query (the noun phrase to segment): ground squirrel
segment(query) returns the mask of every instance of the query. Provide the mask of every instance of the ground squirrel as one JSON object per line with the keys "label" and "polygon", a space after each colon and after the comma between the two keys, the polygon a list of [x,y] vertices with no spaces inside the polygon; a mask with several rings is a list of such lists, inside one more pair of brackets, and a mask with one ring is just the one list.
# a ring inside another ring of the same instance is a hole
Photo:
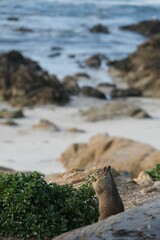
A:
{"label": "ground squirrel", "polygon": [[102,220],[108,218],[109,216],[117,214],[124,211],[124,207],[123,203],[119,194],[111,172],[111,168],[110,166],[103,169],[101,169],[97,170],[95,175],[96,179],[92,183],[99,201],[99,210],[100,216],[99,220]]}

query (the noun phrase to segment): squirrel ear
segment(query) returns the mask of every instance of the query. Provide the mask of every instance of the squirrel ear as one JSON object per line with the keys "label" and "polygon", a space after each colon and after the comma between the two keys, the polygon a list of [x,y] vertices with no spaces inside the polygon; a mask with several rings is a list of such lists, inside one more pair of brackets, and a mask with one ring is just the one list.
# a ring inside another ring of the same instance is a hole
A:
{"label": "squirrel ear", "polygon": [[112,170],[111,169],[111,166],[108,166],[108,171]]}
{"label": "squirrel ear", "polygon": [[106,173],[107,169],[107,167],[104,167],[104,173]]}

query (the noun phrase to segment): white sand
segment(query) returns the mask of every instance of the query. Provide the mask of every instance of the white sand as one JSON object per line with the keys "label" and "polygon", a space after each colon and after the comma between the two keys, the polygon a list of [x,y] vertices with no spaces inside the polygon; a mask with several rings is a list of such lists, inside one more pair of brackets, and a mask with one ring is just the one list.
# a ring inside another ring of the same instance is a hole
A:
{"label": "white sand", "polygon": [[[62,152],[71,144],[77,142],[87,142],[90,137],[100,133],[108,133],[113,136],[119,136],[128,138],[152,145],[156,148],[160,150],[160,100],[150,99],[131,99],[128,101],[133,101],[140,105],[152,115],[153,119],[136,120],[131,118],[118,120],[109,120],[91,123],[84,120],[78,113],[79,109],[85,109],[91,106],[99,106],[105,103],[105,101],[88,98],[78,98],[80,99],[75,99],[68,105],[64,107],[46,106],[33,109],[24,109],[25,118],[14,120],[20,125],[16,127],[6,126],[0,126],[0,166],[9,167],[18,170],[28,171],[29,170],[36,170],[46,174],[50,173],[61,172],[65,170],[63,166],[57,160]],[[60,128],[60,132],[50,132],[39,129],[33,129],[32,126],[37,123],[43,118],[47,119],[56,124]],[[86,133],[73,133],[67,132],[67,128],[75,127],[86,131]],[[1,103],[0,108],[6,107],[7,106]]]}

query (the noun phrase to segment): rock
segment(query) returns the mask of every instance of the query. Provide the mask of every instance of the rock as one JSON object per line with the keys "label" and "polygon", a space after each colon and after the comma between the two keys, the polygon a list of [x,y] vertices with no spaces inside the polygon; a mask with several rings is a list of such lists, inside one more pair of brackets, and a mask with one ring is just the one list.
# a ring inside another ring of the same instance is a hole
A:
{"label": "rock", "polygon": [[100,24],[98,24],[94,26],[90,29],[90,32],[95,33],[103,33],[108,34],[109,32],[108,28]]}
{"label": "rock", "polygon": [[118,89],[116,88],[112,90],[111,93],[111,97],[114,98],[131,97],[137,97],[142,95],[140,91],[135,89]]}
{"label": "rock", "polygon": [[38,124],[33,125],[33,128],[37,129],[41,129],[47,131],[52,131],[56,132],[59,131],[59,128],[53,123],[45,119],[41,119]]}
{"label": "rock", "polygon": [[100,87],[113,88],[113,89],[116,88],[116,85],[111,83],[103,82],[100,83],[96,86]]}
{"label": "rock", "polygon": [[64,49],[61,47],[55,46],[50,49],[53,51],[62,51]]}
{"label": "rock", "polygon": [[85,131],[81,129],[79,129],[72,127],[74,128],[70,128],[69,127],[68,132],[73,133],[85,133]]}
{"label": "rock", "polygon": [[4,122],[0,122],[0,125],[9,126],[17,126],[19,125],[15,122],[10,120]]}
{"label": "rock", "polygon": [[93,97],[101,99],[106,99],[106,98],[105,94],[98,90],[94,88],[86,86],[82,87],[81,91],[84,96]]}
{"label": "rock", "polygon": [[109,239],[124,239],[128,240],[139,239],[152,239],[150,240],[160,239],[159,225],[160,221],[159,219],[160,211],[160,205],[159,196],[147,202],[141,206],[136,207],[125,212],[112,216],[105,220],[70,232],[69,233],[65,233],[53,239],[56,240],[64,240],[68,239],[71,240],[84,239],[91,240],[96,239],[94,240]]}
{"label": "rock", "polygon": [[56,52],[55,53],[51,53],[51,54],[47,56],[51,58],[52,58],[60,56],[62,54],[60,52]]}
{"label": "rock", "polygon": [[85,60],[85,64],[89,66],[89,67],[96,68],[100,67],[101,63],[101,57],[98,55],[94,55]]}
{"label": "rock", "polygon": [[13,105],[21,107],[24,106],[30,106],[44,104],[56,104],[63,105],[69,101],[69,94],[66,90],[62,83],[58,80],[56,76],[52,75],[49,75],[41,69],[41,68],[36,62],[22,56],[19,52],[15,51],[10,52],[5,54],[0,54],[0,100],[5,101]]}
{"label": "rock", "polygon": [[12,169],[0,166],[0,173],[4,173],[13,172],[15,171]]}
{"label": "rock", "polygon": [[0,118],[23,118],[24,116],[22,110],[10,111],[9,111],[6,109],[2,109],[0,112]]}
{"label": "rock", "polygon": [[[127,210],[141,204],[146,201],[146,198],[158,196],[160,194],[157,190],[155,193],[151,192],[147,195],[142,195],[141,190],[142,188],[131,179],[123,176],[113,168],[111,168],[112,175],[116,184],[121,197],[125,206],[125,210]],[[97,168],[93,168],[87,169],[86,170],[79,168],[75,169],[72,169],[64,173],[58,174],[52,174],[45,176],[45,180],[49,183],[55,182],[59,185],[70,184],[74,186],[72,187],[78,188],[83,184],[85,183],[92,182],[93,177],[94,177],[96,172],[97,172]],[[98,168],[100,170],[102,170],[102,168]],[[133,197],[134,194],[134,199]]]}
{"label": "rock", "polygon": [[129,103],[123,100],[115,101],[109,102],[101,107],[93,107],[88,110],[81,110],[80,113],[81,116],[85,117],[86,120],[92,122],[97,121],[101,121],[109,119],[117,119],[126,117],[130,117],[138,119],[142,119],[149,118],[151,117],[142,109],[135,105],[131,103]]}
{"label": "rock", "polygon": [[76,73],[75,76],[74,74],[75,78],[79,79],[80,78],[90,79],[91,78],[87,73],[83,72],[78,72],[80,73]]}
{"label": "rock", "polygon": [[19,18],[15,16],[11,16],[6,19],[9,21],[18,21],[19,19]]}
{"label": "rock", "polygon": [[77,56],[74,54],[69,54],[68,57],[69,58],[73,59],[74,58]]}
{"label": "rock", "polygon": [[154,182],[152,178],[146,171],[141,171],[143,172],[140,172],[137,179],[134,180],[138,183],[137,184],[144,186],[142,187],[151,186],[155,183]]}
{"label": "rock", "polygon": [[66,76],[63,80],[63,82],[64,86],[69,93],[73,95],[76,95],[80,93],[80,87],[78,85],[76,78],[72,76]]}
{"label": "rock", "polygon": [[[137,177],[140,172],[144,170],[148,169],[148,164],[152,169],[159,162],[160,156],[160,151],[159,151],[148,145],[127,139],[118,137],[111,137],[107,135],[98,135],[91,138],[89,143],[76,143],[67,148],[65,152],[61,156],[59,160],[63,163],[65,167],[69,169],[72,168],[83,168],[88,169],[92,167],[104,167],[102,166],[110,165],[118,171],[122,172],[125,171],[129,172],[132,176]],[[156,154],[157,158],[152,157]]]}
{"label": "rock", "polygon": [[121,29],[126,30],[134,31],[140,33],[149,37],[150,37],[156,34],[160,33],[160,21],[158,20],[145,20],[147,21],[143,21],[139,23],[125,26],[121,27]]}
{"label": "rock", "polygon": [[129,87],[137,90],[141,92],[143,96],[150,97],[160,97],[160,91],[159,70],[160,54],[159,50],[160,46],[160,34],[153,36],[150,40],[149,40],[140,46],[138,47],[137,51],[132,54],[130,54],[127,58],[117,61],[110,63],[110,74],[116,79],[122,79]]}
{"label": "rock", "polygon": [[18,32],[27,33],[31,33],[35,32],[31,29],[26,27],[21,27],[14,29]]}

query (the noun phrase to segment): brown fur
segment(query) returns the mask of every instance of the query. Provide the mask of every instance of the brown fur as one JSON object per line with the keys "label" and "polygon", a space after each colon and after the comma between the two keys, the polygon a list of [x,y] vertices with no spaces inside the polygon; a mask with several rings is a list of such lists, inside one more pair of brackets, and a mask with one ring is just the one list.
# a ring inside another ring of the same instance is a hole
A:
{"label": "brown fur", "polygon": [[99,210],[100,216],[99,220],[103,220],[109,217],[109,216],[117,214],[124,211],[124,206],[121,198],[118,192],[118,190],[114,181],[111,171],[110,172],[111,167],[109,166],[107,169],[106,167],[102,170],[97,170],[96,175],[96,179],[93,183],[93,186],[95,190],[96,194],[98,198],[99,204]]}

